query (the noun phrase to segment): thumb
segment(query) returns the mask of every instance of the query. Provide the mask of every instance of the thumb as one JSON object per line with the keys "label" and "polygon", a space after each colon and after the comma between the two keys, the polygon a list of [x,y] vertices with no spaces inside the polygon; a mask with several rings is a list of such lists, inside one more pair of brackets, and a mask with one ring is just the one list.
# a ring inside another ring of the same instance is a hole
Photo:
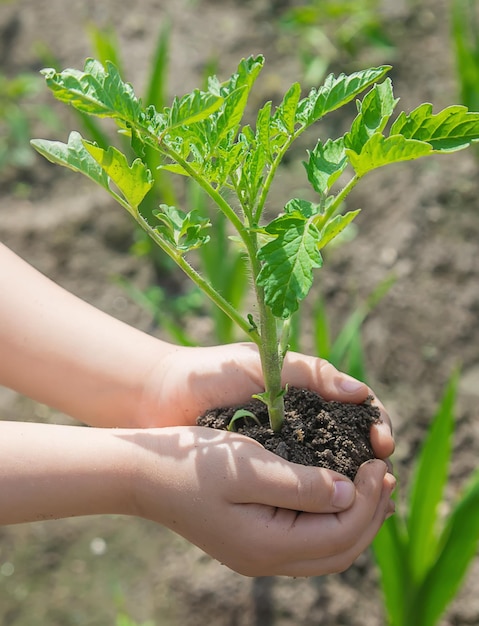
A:
{"label": "thumb", "polygon": [[347,509],[355,502],[356,488],[348,478],[334,471],[316,467],[309,467],[289,462],[266,450],[253,446],[251,456],[237,456],[237,475],[241,480],[233,498],[236,503],[253,503],[294,510],[315,513],[333,513]]}

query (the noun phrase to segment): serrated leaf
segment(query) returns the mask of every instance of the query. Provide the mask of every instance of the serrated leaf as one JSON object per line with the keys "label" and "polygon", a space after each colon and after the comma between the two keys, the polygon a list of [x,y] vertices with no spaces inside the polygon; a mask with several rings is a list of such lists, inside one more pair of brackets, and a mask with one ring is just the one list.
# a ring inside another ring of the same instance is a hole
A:
{"label": "serrated leaf", "polygon": [[175,98],[170,108],[165,108],[164,113],[167,117],[167,127],[164,132],[168,132],[180,126],[189,126],[205,120],[222,106],[224,99],[220,97],[207,92],[203,92],[199,90],[194,91],[180,98]]}
{"label": "serrated leaf", "polygon": [[131,86],[127,83],[123,82],[115,66],[108,61],[105,67],[99,62],[93,59],[86,59],[83,72],[72,69],[66,69],[59,73],[50,67],[42,70],[47,84],[57,99],[71,105],[82,112],[100,117],[109,117],[127,123],[134,123],[139,117],[141,108]]}
{"label": "serrated leaf", "polygon": [[231,131],[236,135],[243,116],[244,110],[247,103],[249,92],[246,86],[241,86],[226,97],[224,101],[224,105],[216,123],[217,136],[216,137],[215,143],[217,143]]}
{"label": "serrated leaf", "polygon": [[264,178],[264,172],[267,160],[265,153],[261,145],[256,145],[255,147],[248,150],[242,167],[241,168],[239,189],[239,193],[245,202],[251,206],[254,206],[255,201]]}
{"label": "serrated leaf", "polygon": [[468,147],[473,142],[479,140],[479,113],[471,112],[464,106],[454,105],[447,108],[436,114],[432,114],[432,104],[426,103],[421,105],[407,115],[403,111],[391,127],[391,134],[400,134],[409,139],[416,139],[430,144],[435,152],[451,152]]}
{"label": "serrated leaf", "polygon": [[324,145],[319,141],[313,151],[308,152],[309,158],[308,162],[303,162],[309,181],[316,192],[322,196],[326,196],[333,185],[347,166],[348,162],[345,151],[343,137],[333,141],[328,139]]}
{"label": "serrated leaf", "polygon": [[259,146],[261,146],[269,162],[272,162],[272,157],[270,145],[270,132],[272,103],[268,102],[258,111],[256,123],[256,140]]}
{"label": "serrated leaf", "polygon": [[315,122],[328,113],[337,109],[354,99],[362,92],[376,82],[382,79],[389,70],[391,66],[381,66],[376,68],[372,68],[357,72],[350,75],[340,74],[337,78],[331,73],[327,78],[324,84],[318,89],[313,89],[308,96],[299,103],[297,117],[297,122],[308,126]]}
{"label": "serrated leaf", "polygon": [[359,113],[351,125],[351,129],[344,137],[345,146],[359,153],[364,145],[374,133],[383,131],[394,110],[398,100],[394,98],[391,80],[387,78],[383,83],[377,84],[364,96],[362,102],[358,102]]}
{"label": "serrated leaf", "polygon": [[53,141],[38,139],[31,140],[31,145],[43,156],[51,162],[68,168],[76,172],[80,172],[109,191],[108,177],[99,164],[93,158],[85,148],[83,144],[83,139],[78,132],[74,131],[70,133],[67,144],[57,141]]}
{"label": "serrated leaf", "polygon": [[154,212],[155,217],[162,223],[156,228],[165,238],[169,242],[181,253],[185,253],[201,246],[209,241],[209,236],[204,230],[211,226],[209,219],[205,218],[196,210],[186,213],[175,207],[162,204],[159,210]]}
{"label": "serrated leaf", "polygon": [[317,215],[319,211],[319,206],[316,204],[304,199],[300,199],[294,198],[287,202],[284,208],[285,213],[290,216],[304,218],[308,219]]}
{"label": "serrated leaf", "polygon": [[401,135],[396,134],[386,138],[382,134],[378,133],[372,135],[369,140],[365,143],[359,155],[351,149],[346,149],[346,154],[352,167],[358,176],[362,176],[370,171],[389,164],[416,159],[433,153],[431,144],[413,139],[407,139]]}
{"label": "serrated leaf", "polygon": [[240,87],[245,86],[250,90],[260,72],[264,65],[265,60],[263,55],[250,56],[241,60],[235,73],[226,81],[220,82],[216,76],[209,77],[208,82],[208,90],[212,93],[224,97]]}
{"label": "serrated leaf", "polygon": [[238,66],[237,72],[231,76],[230,80],[218,85],[217,89],[220,96],[224,97],[224,104],[215,123],[217,133],[216,144],[231,131],[236,135],[238,129],[241,122],[251,89],[264,64],[264,57],[260,55],[256,57],[249,57],[241,61]]}
{"label": "serrated leaf", "polygon": [[323,248],[340,234],[353,220],[360,212],[360,209],[353,211],[351,211],[343,215],[337,215],[330,220],[328,222],[321,230],[321,236],[318,245],[318,250]]}
{"label": "serrated leaf", "polygon": [[275,127],[287,135],[293,135],[296,123],[296,114],[301,93],[301,87],[299,83],[294,83],[286,93],[281,103],[276,110],[272,121]]}
{"label": "serrated leaf", "polygon": [[258,276],[258,284],[264,288],[266,304],[270,307],[274,315],[279,318],[288,318],[298,309],[299,303],[306,296],[310,289],[313,281],[312,272],[314,268],[322,267],[322,259],[317,246],[319,238],[319,232],[310,220],[298,218],[295,214],[281,216],[270,223],[266,229],[270,235],[275,235],[275,239],[269,242],[259,250],[258,257],[262,263],[262,268]]}
{"label": "serrated leaf", "polygon": [[125,199],[131,207],[137,208],[140,204],[153,185],[153,181],[151,173],[145,164],[138,158],[130,166],[124,154],[114,147],[109,147],[106,151],[94,144],[84,141],[83,144],[85,148],[100,166],[121,192]]}

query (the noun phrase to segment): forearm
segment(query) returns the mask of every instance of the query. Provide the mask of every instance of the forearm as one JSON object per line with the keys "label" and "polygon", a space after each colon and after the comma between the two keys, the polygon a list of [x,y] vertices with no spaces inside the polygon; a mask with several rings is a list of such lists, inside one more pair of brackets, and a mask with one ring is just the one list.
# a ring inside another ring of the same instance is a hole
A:
{"label": "forearm", "polygon": [[0,421],[0,525],[95,514],[130,514],[134,512],[134,503],[131,497],[135,463],[130,441],[120,436],[121,431],[70,426]]}
{"label": "forearm", "polygon": [[54,407],[80,420],[99,426],[135,426],[137,417],[141,413],[143,383],[149,372],[172,347],[115,319],[87,304],[54,283],[19,258],[0,243],[0,383],[41,402]]}

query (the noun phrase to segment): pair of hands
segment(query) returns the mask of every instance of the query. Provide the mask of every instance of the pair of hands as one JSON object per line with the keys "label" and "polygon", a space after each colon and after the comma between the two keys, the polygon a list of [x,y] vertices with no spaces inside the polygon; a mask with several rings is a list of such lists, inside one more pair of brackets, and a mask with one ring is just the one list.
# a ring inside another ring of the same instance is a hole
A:
{"label": "pair of hands", "polygon": [[[318,575],[346,569],[370,543],[387,515],[394,511],[390,497],[395,480],[387,471],[387,462],[376,460],[361,467],[353,484],[345,477],[327,470],[294,465],[270,453],[254,441],[234,433],[218,432],[195,426],[196,417],[208,408],[240,404],[264,389],[257,348],[247,343],[208,348],[181,348],[148,336],[83,302],[46,278],[0,243],[0,287],[2,294],[0,310],[0,383],[88,424],[93,428],[0,422],[0,523],[7,524],[43,519],[106,513],[135,514],[165,524],[235,570],[247,575]],[[323,360],[289,352],[283,368],[283,383],[316,391],[327,399],[360,403],[371,391],[364,385],[344,375]],[[388,418],[381,406],[384,423],[372,427],[371,440],[377,459],[388,459],[394,448]]]}
{"label": "pair of hands", "polygon": [[[164,428],[139,430],[132,439],[139,455],[138,474],[134,484],[134,499],[140,516],[158,521],[179,533],[217,559],[240,573],[253,576],[270,575],[306,576],[319,575],[345,570],[371,542],[386,517],[395,510],[390,498],[396,483],[385,461],[379,460],[368,462],[361,467],[353,484],[345,477],[329,470],[291,464],[267,451],[259,443],[238,434],[201,428],[193,425],[198,414],[209,407],[240,404],[262,389],[261,365],[255,347],[247,343],[211,348],[176,348],[155,366],[146,380],[140,420],[143,426],[155,426],[159,414]],[[360,403],[372,391],[363,384],[339,372],[326,361],[289,352],[284,365],[283,382],[315,390],[327,399]],[[377,459],[387,459],[394,449],[389,419],[379,402],[383,422],[372,427],[371,440]]]}

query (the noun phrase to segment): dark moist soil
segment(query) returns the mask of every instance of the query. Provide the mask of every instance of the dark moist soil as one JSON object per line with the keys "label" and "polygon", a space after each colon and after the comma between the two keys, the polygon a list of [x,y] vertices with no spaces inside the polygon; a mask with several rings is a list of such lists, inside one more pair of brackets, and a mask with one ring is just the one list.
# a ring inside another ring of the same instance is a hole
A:
{"label": "dark moist soil", "polygon": [[[241,407],[254,414],[261,425],[256,424],[252,417],[237,419],[237,431],[258,441],[268,450],[289,461],[304,465],[323,467],[336,471],[353,479],[362,463],[375,457],[371,446],[369,434],[372,424],[380,420],[379,410],[371,403],[372,397],[362,404],[343,403],[325,400],[316,393],[305,389],[290,388],[285,397],[285,421],[281,432],[276,433],[269,427],[267,408],[259,399],[253,399],[246,405]],[[198,425],[226,430],[238,407],[212,409],[198,419]]]}

